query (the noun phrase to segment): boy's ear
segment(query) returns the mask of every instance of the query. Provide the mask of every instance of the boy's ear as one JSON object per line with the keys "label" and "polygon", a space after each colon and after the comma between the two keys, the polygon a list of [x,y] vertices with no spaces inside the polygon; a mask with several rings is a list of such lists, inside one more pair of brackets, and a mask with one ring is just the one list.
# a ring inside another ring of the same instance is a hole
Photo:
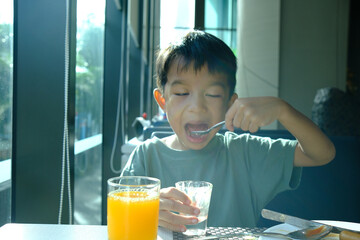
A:
{"label": "boy's ear", "polygon": [[238,95],[235,93],[234,93],[229,101],[228,105],[228,109],[229,108],[232,106],[236,99],[238,99]]}
{"label": "boy's ear", "polygon": [[166,106],[165,99],[163,96],[161,92],[157,87],[156,90],[155,88],[153,94],[156,101],[162,110],[165,110],[165,104]]}

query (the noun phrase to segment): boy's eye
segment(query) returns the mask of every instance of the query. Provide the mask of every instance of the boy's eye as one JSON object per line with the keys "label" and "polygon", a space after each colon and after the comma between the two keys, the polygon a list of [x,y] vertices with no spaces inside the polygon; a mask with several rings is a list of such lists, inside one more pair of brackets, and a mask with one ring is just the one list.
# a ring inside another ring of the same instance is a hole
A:
{"label": "boy's eye", "polygon": [[218,94],[206,94],[206,96],[210,97],[219,98],[223,96],[219,94]]}
{"label": "boy's eye", "polygon": [[173,93],[177,96],[185,96],[189,94],[190,93],[184,92],[182,93]]}
{"label": "boy's eye", "polygon": [[225,92],[224,88],[217,85],[215,86],[213,86],[206,90],[205,95],[207,97],[216,98],[220,98],[224,97]]}

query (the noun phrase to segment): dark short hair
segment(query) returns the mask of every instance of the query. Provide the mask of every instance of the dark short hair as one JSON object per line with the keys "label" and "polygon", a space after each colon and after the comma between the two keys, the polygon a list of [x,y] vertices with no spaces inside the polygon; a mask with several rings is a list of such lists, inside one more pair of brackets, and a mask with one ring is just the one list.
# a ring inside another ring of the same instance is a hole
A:
{"label": "dark short hair", "polygon": [[206,63],[211,73],[222,73],[226,75],[230,91],[230,97],[234,92],[236,81],[236,68],[237,70],[236,58],[231,49],[220,39],[208,33],[201,31],[191,31],[181,38],[181,41],[177,43],[172,43],[166,48],[159,52],[156,64],[156,78],[157,86],[163,93],[165,85],[167,82],[167,75],[171,65],[176,61],[181,60],[183,64],[180,70],[186,70],[193,61],[194,64],[194,70],[197,71],[201,69]]}

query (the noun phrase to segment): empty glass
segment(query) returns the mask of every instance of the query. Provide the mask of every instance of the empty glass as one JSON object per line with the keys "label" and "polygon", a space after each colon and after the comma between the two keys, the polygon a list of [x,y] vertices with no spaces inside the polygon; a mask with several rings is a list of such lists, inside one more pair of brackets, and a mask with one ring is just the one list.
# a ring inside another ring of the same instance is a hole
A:
{"label": "empty glass", "polygon": [[200,214],[197,216],[199,220],[198,224],[192,225],[186,225],[187,231],[183,233],[190,236],[199,235],[205,235],[206,233],[208,213],[209,209],[212,190],[213,185],[211,183],[203,181],[180,181],[175,184],[176,188],[181,191],[187,194],[190,198],[192,202],[191,205],[198,207],[200,210]]}

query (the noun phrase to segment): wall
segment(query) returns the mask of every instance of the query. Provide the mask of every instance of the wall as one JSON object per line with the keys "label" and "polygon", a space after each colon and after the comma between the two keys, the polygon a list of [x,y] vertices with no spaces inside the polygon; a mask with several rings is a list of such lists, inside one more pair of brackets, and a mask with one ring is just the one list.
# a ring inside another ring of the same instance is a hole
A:
{"label": "wall", "polygon": [[279,96],[287,101],[299,110],[309,117],[311,117],[311,109],[317,89],[325,87],[337,87],[344,90],[346,82],[347,35],[349,4],[349,0],[323,0],[317,1],[306,0],[302,1],[282,1],[281,8],[280,61]]}
{"label": "wall", "polygon": [[299,1],[271,0],[267,1],[257,0],[238,0],[238,54],[239,64],[237,92],[241,97],[264,96],[277,96],[281,97],[307,116],[311,118],[311,109],[314,97],[317,89],[331,86],[345,89],[347,38],[349,0],[320,0],[316,1],[308,0]]}
{"label": "wall", "polygon": [[278,96],[279,68],[280,22],[280,0],[261,1],[257,0],[253,1],[240,0],[238,3],[238,21],[237,25],[238,35],[238,73],[237,92],[241,97],[262,96]]}

